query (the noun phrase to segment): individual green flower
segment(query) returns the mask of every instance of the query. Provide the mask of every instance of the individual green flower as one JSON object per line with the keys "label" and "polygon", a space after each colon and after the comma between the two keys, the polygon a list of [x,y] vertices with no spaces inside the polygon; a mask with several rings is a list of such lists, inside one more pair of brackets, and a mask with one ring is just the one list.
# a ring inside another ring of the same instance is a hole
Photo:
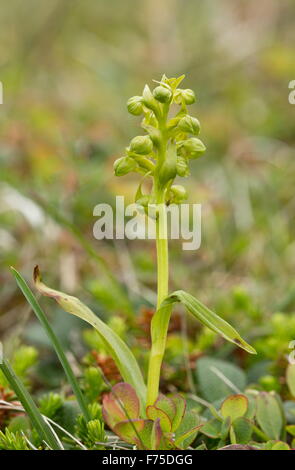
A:
{"label": "individual green flower", "polygon": [[131,140],[130,147],[130,151],[141,155],[146,155],[151,153],[153,149],[153,144],[151,138],[148,136],[137,136]]}
{"label": "individual green flower", "polygon": [[182,102],[183,100],[186,105],[190,105],[194,103],[196,100],[195,93],[190,89],[178,89],[175,94],[175,102],[179,104],[183,103]]}
{"label": "individual green flower", "polygon": [[170,199],[169,197],[170,203],[174,203],[177,204],[181,203],[185,200],[186,200],[188,196],[187,193],[186,189],[181,185],[172,185],[170,189]]}
{"label": "individual green flower", "polygon": [[180,177],[184,177],[189,176],[189,168],[186,159],[180,156],[177,157],[177,162],[176,167],[177,173]]}
{"label": "individual green flower", "polygon": [[179,122],[178,125],[178,129],[186,133],[192,134],[194,135],[198,135],[200,130],[200,125],[199,120],[195,118],[188,115],[182,117]]}
{"label": "individual green flower", "polygon": [[140,96],[132,96],[127,102],[127,108],[130,114],[135,115],[141,115],[143,112],[142,97]]}
{"label": "individual green flower", "polygon": [[148,85],[145,85],[143,92],[142,99],[143,103],[145,107],[151,110],[156,114],[158,114],[159,110],[159,104],[157,100],[154,97]]}
{"label": "individual green flower", "polygon": [[116,176],[122,176],[127,174],[132,171],[134,171],[137,167],[137,162],[130,157],[126,156],[118,159],[114,162],[114,171]]}
{"label": "individual green flower", "polygon": [[181,156],[188,158],[194,159],[198,158],[203,155],[203,154],[206,150],[206,148],[202,141],[199,139],[194,137],[181,142],[180,143],[180,152]]}
{"label": "individual green flower", "polygon": [[171,101],[172,97],[172,93],[170,89],[166,87],[162,86],[157,86],[153,91],[153,96],[154,96],[156,100],[162,103],[168,103]]}

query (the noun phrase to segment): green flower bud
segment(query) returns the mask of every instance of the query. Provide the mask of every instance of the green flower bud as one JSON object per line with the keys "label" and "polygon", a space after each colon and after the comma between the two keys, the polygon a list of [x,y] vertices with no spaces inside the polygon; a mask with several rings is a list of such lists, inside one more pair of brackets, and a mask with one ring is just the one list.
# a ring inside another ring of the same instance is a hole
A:
{"label": "green flower bud", "polygon": [[161,167],[159,174],[159,179],[162,185],[165,185],[168,181],[173,180],[176,176],[177,172],[176,168],[177,162],[177,150],[175,144],[171,144],[168,146],[166,158],[164,162]]}
{"label": "green flower bud", "polygon": [[200,125],[199,120],[188,115],[187,115],[180,119],[180,120],[178,124],[178,128],[182,131],[189,134],[198,135],[200,130]]}
{"label": "green flower bud", "polygon": [[184,150],[185,157],[195,159],[200,157],[206,151],[206,147],[205,146],[201,140],[197,138],[192,138],[182,141],[180,149],[182,155]]}
{"label": "green flower bud", "polygon": [[125,175],[130,172],[135,170],[137,167],[137,165],[136,161],[129,157],[125,156],[118,159],[114,162],[114,171],[116,176],[121,176]]}
{"label": "green flower bud", "polygon": [[181,90],[181,93],[186,104],[189,105],[193,104],[196,100],[195,94],[193,90],[189,89],[184,89],[186,90]]}
{"label": "green flower bud", "polygon": [[172,95],[172,91],[167,88],[163,86],[157,86],[153,91],[153,95],[157,101],[161,102],[162,103],[168,103],[171,101]]}
{"label": "green flower bud", "polygon": [[134,154],[129,154],[129,156],[134,158],[138,165],[141,169],[149,172],[153,172],[155,168],[155,164],[147,157],[142,155]]}
{"label": "green flower bud", "polygon": [[167,124],[167,129],[170,130],[175,129],[178,124],[181,118],[179,117],[174,117],[168,121]]}
{"label": "green flower bud", "polygon": [[150,109],[157,115],[159,111],[159,105],[157,101],[154,97],[148,85],[145,85],[143,92],[142,101],[146,108]]}
{"label": "green flower bud", "polygon": [[153,144],[150,137],[148,136],[137,136],[131,140],[130,147],[130,151],[138,154],[145,155],[149,154],[152,152],[153,148]]}
{"label": "green flower bud", "polygon": [[189,176],[189,168],[186,159],[180,156],[177,157],[177,162],[176,166],[177,174],[182,177],[186,177]]}
{"label": "green flower bud", "polygon": [[183,186],[179,185],[172,185],[170,189],[170,202],[173,203],[177,204],[182,202],[187,199],[188,196],[186,190]]}
{"label": "green flower bud", "polygon": [[174,96],[174,99],[177,104],[182,104],[182,102],[183,102],[188,105],[189,105],[193,104],[196,100],[195,94],[194,94],[193,90],[189,89],[184,89],[186,90],[181,89],[177,89]]}
{"label": "green flower bud", "polygon": [[127,108],[130,114],[137,115],[141,115],[143,112],[142,97],[140,96],[132,96],[127,102]]}

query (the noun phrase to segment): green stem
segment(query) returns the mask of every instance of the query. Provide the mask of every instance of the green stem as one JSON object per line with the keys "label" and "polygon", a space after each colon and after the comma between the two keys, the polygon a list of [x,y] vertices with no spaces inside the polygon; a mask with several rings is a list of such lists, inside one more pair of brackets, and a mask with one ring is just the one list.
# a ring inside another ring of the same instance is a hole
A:
{"label": "green stem", "polygon": [[168,254],[168,248],[167,225],[167,216],[165,210],[164,198],[161,194],[159,205],[159,215],[156,221],[156,237],[157,259],[157,309],[159,309],[161,304],[168,294],[169,271]]}
{"label": "green stem", "polygon": [[[159,171],[165,160],[166,156],[166,148],[167,144],[166,131],[167,110],[165,110],[160,126],[162,137],[158,158],[157,171],[155,173],[155,198],[158,209],[158,213],[156,221],[156,237],[157,259],[157,310],[159,310],[163,301],[168,295],[169,273],[168,248],[167,223],[167,218],[165,202],[165,188],[161,187],[158,178]],[[168,328],[171,312],[171,307],[169,306],[162,310],[161,315],[161,326],[160,331],[154,331],[152,323],[151,328],[151,333],[152,345],[149,363],[147,391],[147,405],[153,405],[157,398],[159,393],[159,387],[161,367],[165,350]]]}
{"label": "green stem", "polygon": [[[147,405],[152,405],[157,399],[159,392],[159,387],[161,367],[165,350],[169,322],[170,318],[171,308],[169,305],[161,313],[162,321],[160,331],[153,331],[153,326],[151,329],[152,345],[149,365],[147,391]],[[167,238],[161,238],[161,231],[165,231],[167,221],[166,214],[163,210],[162,216],[159,216],[156,222],[157,232],[157,265],[158,279],[157,302],[157,309],[159,309],[163,300],[168,296],[168,280],[169,276],[168,271],[168,242]]]}

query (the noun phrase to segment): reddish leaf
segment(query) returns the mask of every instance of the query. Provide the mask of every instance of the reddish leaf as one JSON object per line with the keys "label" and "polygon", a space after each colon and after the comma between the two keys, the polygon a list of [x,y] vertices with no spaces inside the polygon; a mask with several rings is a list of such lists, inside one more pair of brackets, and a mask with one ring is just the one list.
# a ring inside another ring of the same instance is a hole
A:
{"label": "reddish leaf", "polygon": [[236,419],[245,415],[247,411],[248,407],[248,398],[244,395],[240,394],[236,394],[230,396],[224,400],[221,406],[221,413],[224,418],[230,417],[232,422]]}
{"label": "reddish leaf", "polygon": [[155,407],[165,412],[165,413],[169,418],[171,422],[173,422],[176,412],[176,407],[172,399],[169,398],[161,394],[158,398],[154,404]]}
{"label": "reddish leaf", "polygon": [[162,450],[163,442],[163,434],[160,423],[160,419],[158,417],[153,423],[153,425],[151,437],[151,444],[152,450]]}
{"label": "reddish leaf", "polygon": [[256,447],[248,445],[236,444],[231,444],[233,445],[228,445],[217,450],[260,450],[256,448]]}
{"label": "reddish leaf", "polygon": [[114,386],[110,394],[106,395],[103,400],[103,415],[105,420],[112,430],[118,422],[131,420],[135,420],[139,418],[140,403],[135,391],[132,386],[126,383],[119,383]]}
{"label": "reddish leaf", "polygon": [[147,416],[147,417],[155,422],[158,418],[160,420],[160,424],[161,428],[164,432],[170,432],[172,428],[172,426],[171,421],[168,416],[164,411],[160,409],[155,406],[148,406],[146,410]]}
{"label": "reddish leaf", "polygon": [[137,448],[143,450],[147,449],[151,449],[151,437],[153,426],[153,422],[149,420],[137,419],[139,420],[135,420],[123,421],[115,425],[114,431],[120,438],[126,442],[137,446]]}
{"label": "reddish leaf", "polygon": [[179,426],[180,425],[185,413],[186,408],[186,404],[185,400],[182,396],[178,395],[175,395],[171,397],[171,399],[175,406],[175,414],[172,423],[172,432],[174,432]]}

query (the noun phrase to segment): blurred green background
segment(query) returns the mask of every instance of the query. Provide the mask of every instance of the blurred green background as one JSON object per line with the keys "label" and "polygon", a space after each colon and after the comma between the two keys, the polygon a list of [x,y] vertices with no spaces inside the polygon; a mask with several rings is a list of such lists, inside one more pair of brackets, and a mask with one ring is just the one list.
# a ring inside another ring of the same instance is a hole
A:
{"label": "blurred green background", "polygon": [[[295,303],[294,181],[295,107],[288,102],[288,84],[295,76],[295,10],[293,0],[240,0],[161,0],[95,0],[10,0],[1,6],[0,29],[0,77],[4,90],[4,104],[0,106],[1,139],[0,144],[0,335],[11,349],[21,336],[31,342],[47,344],[8,271],[11,264],[30,280],[34,265],[38,263],[49,284],[78,295],[106,319],[118,315],[129,318],[141,311],[143,305],[153,305],[155,288],[155,249],[153,241],[96,241],[92,236],[94,206],[102,201],[114,204],[115,195],[123,195],[132,202],[138,177],[114,178],[112,166],[132,137],[140,133],[140,119],[127,115],[126,102],[130,96],[141,93],[143,86],[165,73],[168,77],[186,74],[185,87],[194,89],[198,99],[191,112],[202,121],[201,137],[208,149],[204,157],[192,166],[192,175],[185,183],[191,202],[202,203],[202,245],[198,251],[182,251],[180,242],[171,242],[171,288],[185,288],[231,321],[251,342],[256,341],[267,358],[274,359],[287,351],[289,340],[295,339],[295,322],[293,314]],[[50,300],[42,300],[65,343],[75,344],[79,323],[60,313]],[[284,311],[281,321],[276,320],[278,311]]]}

